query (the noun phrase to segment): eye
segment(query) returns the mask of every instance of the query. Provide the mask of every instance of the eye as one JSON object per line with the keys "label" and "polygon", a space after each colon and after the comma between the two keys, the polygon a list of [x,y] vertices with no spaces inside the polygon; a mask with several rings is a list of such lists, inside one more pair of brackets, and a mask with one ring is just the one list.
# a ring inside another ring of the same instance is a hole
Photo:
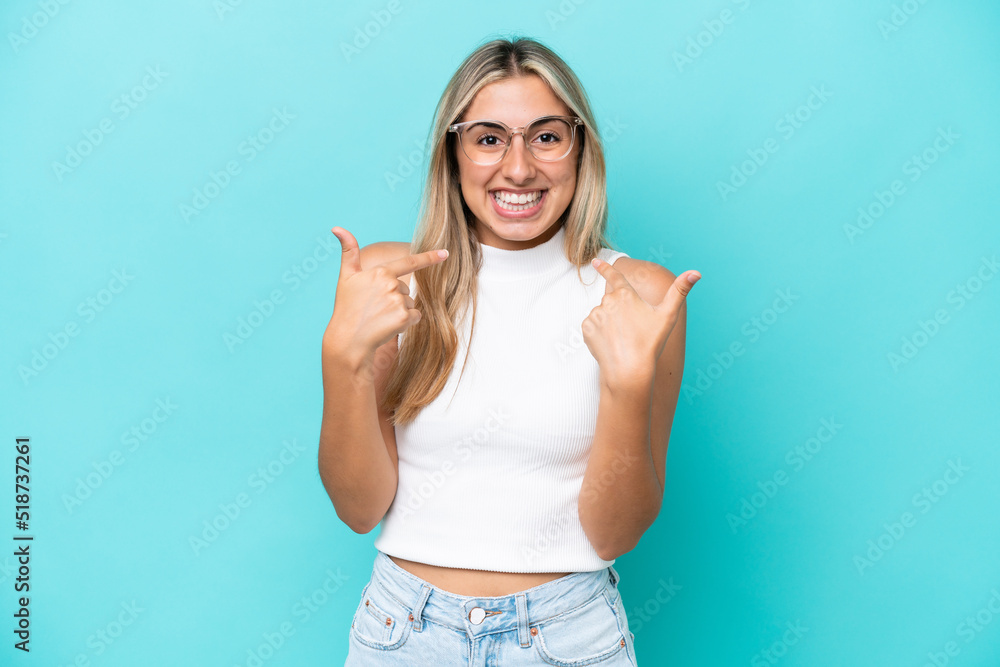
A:
{"label": "eye", "polygon": [[503,146],[507,137],[506,131],[502,128],[492,123],[477,123],[467,128],[463,136],[463,141],[467,145],[475,146],[481,148],[498,148]]}
{"label": "eye", "polygon": [[479,135],[476,139],[476,143],[487,146],[494,146],[499,145],[502,141],[500,137],[495,134],[487,133]]}
{"label": "eye", "polygon": [[537,148],[547,150],[557,150],[568,142],[572,132],[572,128],[565,120],[558,118],[546,118],[535,121],[530,130],[531,142]]}

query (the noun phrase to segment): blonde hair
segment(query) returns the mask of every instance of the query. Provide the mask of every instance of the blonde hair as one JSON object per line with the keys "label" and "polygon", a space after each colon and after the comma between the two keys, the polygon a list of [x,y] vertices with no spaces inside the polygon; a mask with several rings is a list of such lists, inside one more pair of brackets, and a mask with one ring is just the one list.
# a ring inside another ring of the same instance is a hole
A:
{"label": "blonde hair", "polygon": [[538,75],[584,125],[577,129],[578,150],[577,183],[573,197],[561,219],[565,229],[566,257],[579,269],[596,257],[601,248],[612,247],[605,236],[608,215],[604,151],[586,92],[569,66],[553,51],[533,39],[518,37],[511,39],[495,39],[478,47],[464,60],[447,85],[437,105],[429,139],[429,162],[419,218],[410,250],[412,254],[445,247],[450,253],[447,261],[416,271],[415,307],[423,313],[421,319],[406,330],[399,350],[390,368],[382,406],[397,426],[411,422],[421,409],[436,398],[445,385],[457,355],[458,340],[456,322],[471,301],[474,329],[477,298],[477,276],[482,256],[478,239],[473,230],[474,218],[461,196],[455,134],[447,132],[449,125],[458,122],[482,87],[502,80],[531,75]]}

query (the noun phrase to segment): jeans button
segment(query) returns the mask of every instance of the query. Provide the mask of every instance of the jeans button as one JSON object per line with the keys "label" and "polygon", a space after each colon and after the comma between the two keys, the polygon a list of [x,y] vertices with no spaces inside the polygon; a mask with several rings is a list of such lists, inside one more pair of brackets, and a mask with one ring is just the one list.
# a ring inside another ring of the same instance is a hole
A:
{"label": "jeans button", "polygon": [[469,614],[469,618],[470,622],[477,625],[482,623],[486,616],[485,610],[479,607],[476,607],[471,610]]}

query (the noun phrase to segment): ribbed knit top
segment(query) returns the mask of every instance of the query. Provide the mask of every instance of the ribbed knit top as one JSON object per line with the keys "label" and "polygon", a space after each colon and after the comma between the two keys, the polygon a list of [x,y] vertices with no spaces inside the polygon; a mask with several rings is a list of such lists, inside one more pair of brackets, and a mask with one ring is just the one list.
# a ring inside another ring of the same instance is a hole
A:
{"label": "ribbed knit top", "polygon": [[[380,526],[374,547],[390,555],[440,566],[508,572],[560,572],[595,571],[615,562],[600,559],[582,530],[578,514],[578,500],[596,426],[599,397],[599,366],[583,340],[581,324],[605,293],[605,280],[590,263],[581,268],[582,284],[564,251],[565,231],[562,227],[551,239],[526,250],[507,250],[481,244],[483,262],[478,275],[478,299],[475,328],[470,341],[468,311],[457,327],[460,346],[445,388],[410,424],[395,427],[399,469],[397,493]],[[610,263],[627,254],[602,248],[598,257]],[[470,356],[459,381],[467,347]]]}

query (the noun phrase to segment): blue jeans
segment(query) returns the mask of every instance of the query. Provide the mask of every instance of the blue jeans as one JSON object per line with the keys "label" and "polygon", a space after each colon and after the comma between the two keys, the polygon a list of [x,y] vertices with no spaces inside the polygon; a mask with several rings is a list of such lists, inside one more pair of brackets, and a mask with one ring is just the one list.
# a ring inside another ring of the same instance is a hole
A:
{"label": "blue jeans", "polygon": [[494,597],[465,596],[447,592],[400,568],[385,553],[378,551],[370,581],[366,584],[352,621],[346,667],[361,666],[442,667],[499,665],[513,667],[534,665],[624,667],[637,667],[633,640],[617,585],[620,576],[612,566],[594,572],[576,572],[517,593]]}

